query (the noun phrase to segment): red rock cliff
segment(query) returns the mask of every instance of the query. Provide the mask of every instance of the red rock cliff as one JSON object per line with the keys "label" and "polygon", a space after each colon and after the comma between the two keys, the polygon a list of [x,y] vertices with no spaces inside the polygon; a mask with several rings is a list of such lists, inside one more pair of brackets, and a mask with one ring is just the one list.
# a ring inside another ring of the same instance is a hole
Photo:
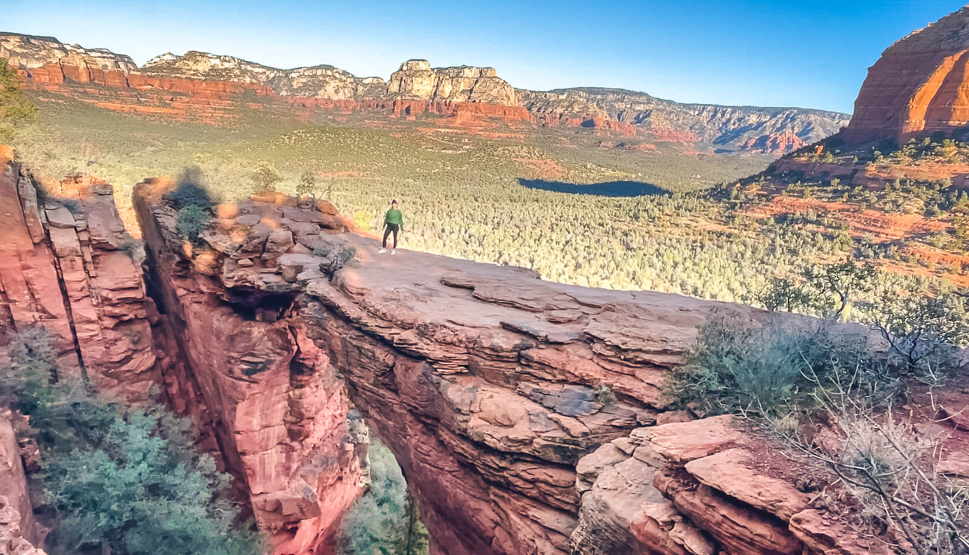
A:
{"label": "red rock cliff", "polygon": [[[198,276],[179,274],[180,267],[156,269],[164,284],[179,283],[179,290],[162,289],[158,295],[182,295],[185,306],[166,302],[162,308],[176,307],[171,314],[160,314],[146,287],[142,263],[145,256],[142,244],[126,234],[114,205],[111,186],[94,180],[61,183],[41,195],[29,173],[10,161],[10,150],[0,150],[0,311],[0,352],[6,335],[33,326],[43,326],[54,335],[61,371],[84,374],[101,393],[137,402],[144,399],[151,385],[163,385],[175,410],[194,416],[202,432],[201,447],[214,453],[224,469],[237,477],[236,486],[262,528],[271,533],[278,554],[311,553],[333,538],[340,516],[358,495],[364,478],[359,462],[366,459],[366,443],[350,432],[343,384],[327,368],[325,355],[308,340],[302,327],[281,322],[236,322],[229,308],[190,302]],[[24,519],[18,528],[26,535],[31,525],[25,492],[12,487],[20,466],[19,454],[13,455],[0,421],[3,459],[0,494],[8,499],[0,505],[0,517],[8,505]],[[220,374],[221,369],[237,368],[246,363],[250,374],[239,380]]]}
{"label": "red rock cliff", "polygon": [[62,184],[60,190],[40,195],[30,175],[10,161],[10,151],[0,146],[0,228],[4,231],[0,245],[0,335],[34,325],[44,326],[53,334],[61,359],[60,366],[64,371],[79,372],[83,369],[100,391],[132,399],[142,398],[152,384],[159,383],[149,319],[154,304],[147,297],[142,275],[143,249],[125,231],[115,207],[111,186],[91,180]]}
{"label": "red rock cliff", "polygon": [[[280,194],[216,208],[199,245],[185,245],[175,230],[177,217],[164,182],[143,183],[136,188],[136,205],[147,245],[147,287],[140,271],[141,251],[126,244],[106,185],[93,181],[67,184],[38,198],[29,175],[8,161],[0,178],[0,222],[9,233],[0,262],[0,335],[39,323],[58,335],[65,369],[86,372],[98,389],[138,400],[152,383],[162,384],[174,409],[193,416],[203,433],[202,447],[217,454],[261,528],[271,534],[275,554],[307,555],[331,550],[341,516],[357,496],[366,478],[366,439],[347,414],[354,405],[396,455],[431,532],[435,554],[523,553],[660,554],[878,552],[832,516],[815,507],[793,485],[750,464],[757,442],[725,416],[691,422],[687,414],[666,411],[659,391],[666,372],[680,362],[700,322],[727,305],[665,294],[605,291],[542,282],[531,272],[403,251],[396,257],[377,257],[372,240],[339,231],[351,225],[326,203],[306,207]],[[7,485],[22,476],[14,443],[1,429],[4,489],[0,489],[0,540],[25,548],[22,536],[30,530],[25,489]],[[748,307],[732,306],[755,320],[764,314]]]}
{"label": "red rock cliff", "polygon": [[[861,553],[855,534],[835,533],[792,485],[748,468],[747,437],[727,417],[682,423],[688,415],[666,412],[659,390],[665,373],[678,363],[707,315],[728,305],[665,294],[606,291],[541,282],[532,272],[404,251],[394,257],[376,255],[373,240],[334,232],[338,218],[281,196],[220,207],[198,244],[187,249],[174,232],[175,213],[157,184],[141,184],[136,190],[136,204],[165,304],[185,342],[195,383],[217,419],[223,446],[231,442],[251,481],[268,466],[287,468],[289,459],[263,449],[282,444],[289,455],[315,449],[335,466],[314,476],[335,476],[351,448],[338,435],[309,437],[290,423],[300,415],[331,419],[335,405],[351,401],[396,455],[432,535],[432,552],[453,554],[590,553],[797,553],[843,548],[842,553]],[[289,522],[313,516],[289,508],[313,505],[289,488],[278,505],[254,488],[252,500],[263,521]],[[755,320],[764,317],[757,309],[733,306]],[[312,402],[306,387],[331,401]],[[603,399],[596,391],[614,391],[615,400]],[[745,480],[761,485],[747,492]]]}
{"label": "red rock cliff", "polygon": [[900,40],[886,50],[878,61],[872,66],[856,101],[854,115],[843,136],[850,142],[862,142],[887,138],[894,139],[901,144],[916,136],[926,136],[938,131],[948,134],[969,124],[969,7],[966,7]]}

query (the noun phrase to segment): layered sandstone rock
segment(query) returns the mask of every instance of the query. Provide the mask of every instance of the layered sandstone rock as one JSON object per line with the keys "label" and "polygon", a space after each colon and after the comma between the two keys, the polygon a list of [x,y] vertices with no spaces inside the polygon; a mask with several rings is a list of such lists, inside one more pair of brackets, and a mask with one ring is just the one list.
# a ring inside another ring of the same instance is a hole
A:
{"label": "layered sandstone rock", "polygon": [[722,148],[772,153],[789,152],[835,133],[848,123],[847,115],[824,111],[786,108],[731,107],[696,104],[683,104],[656,98],[647,94],[620,89],[594,88],[577,88],[541,92],[518,90],[522,103],[546,125],[561,125],[595,127],[614,126],[615,130],[622,132],[638,129],[665,141],[705,142]]}
{"label": "layered sandstone rock", "polygon": [[432,68],[427,60],[410,60],[403,63],[399,69],[391,75],[387,88],[388,93],[429,101],[479,102],[513,106],[518,105],[515,89],[505,81],[498,77],[495,69],[466,66],[442,68]]}
{"label": "layered sandstone rock", "polygon": [[[653,421],[663,403],[658,389],[665,374],[692,340],[696,328],[718,304],[659,294],[597,291],[541,282],[528,272],[410,253],[393,258],[374,258],[369,241],[352,235],[321,234],[322,215],[283,204],[241,203],[230,218],[216,219],[188,258],[173,230],[174,215],[153,186],[141,185],[137,205],[156,268],[180,269],[161,275],[170,312],[183,320],[194,372],[205,399],[219,399],[226,421],[259,419],[262,411],[234,406],[228,399],[246,399],[242,391],[277,374],[324,377],[338,370],[346,382],[350,399],[395,453],[417,497],[437,546],[449,553],[566,552],[579,508],[574,469],[580,457],[597,446]],[[256,335],[249,329],[262,329],[262,337],[272,337],[270,330],[289,329],[296,340],[287,340],[282,332],[274,342],[319,357],[293,369],[286,356],[275,366],[251,340],[228,343],[228,329],[242,339]],[[349,248],[357,248],[357,260],[340,269],[333,261]],[[596,388],[611,388],[620,400],[604,403],[597,399]],[[265,411],[279,411],[281,403],[264,394],[258,401]],[[319,349],[300,342],[304,335]]]}
{"label": "layered sandstone rock", "polygon": [[584,491],[579,523],[571,537],[574,553],[634,553],[672,555],[712,555],[716,553],[797,555],[808,552],[850,554],[889,553],[882,542],[862,536],[834,516],[811,507],[811,499],[786,480],[771,475],[749,449],[762,440],[743,430],[729,415],[634,430],[628,437],[613,440],[579,461],[579,490]]}
{"label": "layered sandstone rock", "polygon": [[139,243],[126,233],[114,204],[112,186],[92,180],[62,183],[60,189],[40,194],[29,174],[0,154],[0,226],[4,231],[4,240],[0,242],[0,335],[39,325],[51,332],[60,357],[60,370],[80,374],[82,370],[101,392],[129,399],[142,399],[158,378],[149,319],[152,302],[146,295],[141,266],[143,251]]}
{"label": "layered sandstone rock", "polygon": [[[175,229],[177,213],[167,206],[148,217],[140,213],[143,233],[150,247],[154,286],[163,309],[162,319],[178,355],[164,378],[167,392],[179,410],[193,415],[203,429],[210,429],[227,470],[235,474],[260,528],[271,534],[275,554],[316,554],[334,541],[340,518],[365,486],[361,466],[366,460],[367,439],[352,431],[345,389],[328,354],[311,340],[315,332],[304,320],[290,316],[291,300],[280,294],[280,286],[288,283],[279,275],[262,272],[267,289],[239,285],[225,299],[216,294],[218,283],[210,270],[202,273],[168,247],[182,248]],[[322,225],[342,230],[346,224],[326,202],[317,209],[298,210],[294,203],[282,206],[249,203],[220,207],[218,213],[246,226],[224,236],[207,232],[206,238],[251,259],[253,269],[272,263],[296,246],[293,234],[319,232]],[[300,220],[290,229],[271,225],[284,211]],[[194,252],[196,260],[212,260],[218,251]],[[168,186],[160,183],[153,190],[161,196]]]}
{"label": "layered sandstone rock", "polygon": [[[300,107],[296,114],[307,118],[310,110],[333,110],[342,112],[373,110],[413,119],[424,113],[451,116],[458,125],[478,126],[495,122],[541,124],[547,126],[585,127],[595,131],[631,135],[644,131],[659,140],[692,144],[703,143],[704,148],[779,153],[789,151],[837,132],[847,121],[847,116],[830,112],[785,108],[761,108],[679,104],[636,92],[617,89],[582,88],[540,92],[516,89],[497,75],[496,69],[466,66],[433,69],[426,60],[408,60],[386,81],[376,77],[361,78],[329,65],[282,70],[232,57],[192,51],[180,56],[166,52],[137,69],[128,57],[105,51],[63,45],[54,39],[0,33],[0,56],[26,76],[28,87],[67,94],[110,110],[218,124],[238,117],[239,108],[264,109],[266,103],[284,108]],[[261,103],[247,101],[254,94]]]}
{"label": "layered sandstone rock", "polygon": [[15,432],[12,412],[7,409],[0,409],[0,555],[13,554],[22,554],[18,549],[26,549],[28,543],[39,544],[42,538],[38,526],[35,522],[17,434]]}
{"label": "layered sandstone rock", "polygon": [[25,537],[20,524],[21,514],[6,496],[0,495],[0,555],[45,555],[44,551],[36,547]]}
{"label": "layered sandstone rock", "polygon": [[[136,204],[149,251],[150,289],[159,306],[144,296],[144,287],[114,255],[127,248],[105,185],[94,181],[71,183],[38,200],[19,168],[7,163],[0,215],[12,238],[3,257],[4,333],[39,323],[66,335],[65,358],[81,362],[97,388],[138,397],[149,383],[161,384],[175,411],[193,416],[201,429],[200,447],[217,454],[223,469],[235,475],[239,493],[279,555],[319,553],[331,549],[340,518],[364,485],[367,437],[349,414],[351,402],[396,454],[432,534],[435,553],[667,553],[674,554],[838,552],[878,551],[838,518],[816,508],[786,480],[753,464],[756,440],[725,416],[693,421],[688,413],[666,411],[660,391],[665,374],[680,361],[702,321],[727,305],[663,294],[604,291],[542,282],[530,272],[402,251],[397,257],[376,257],[371,240],[340,232],[352,226],[327,203],[301,203],[278,193],[215,209],[199,244],[186,244],[176,231],[177,211],[166,181],[138,185]],[[5,464],[0,472],[15,482],[23,471],[0,425]],[[23,489],[0,490],[19,514],[17,528],[26,531]],[[46,279],[53,281],[61,296],[38,305]],[[765,314],[747,307],[731,306],[756,320]],[[129,266],[142,259],[136,248]]]}
{"label": "layered sandstone rock", "polygon": [[0,58],[6,59],[9,64],[26,72],[32,79],[51,84],[63,83],[65,77],[79,83],[92,83],[108,86],[126,86],[126,76],[138,67],[129,56],[116,54],[104,49],[86,49],[76,45],[65,45],[51,37],[39,37],[7,33],[0,33]]}
{"label": "layered sandstone rock", "polygon": [[[252,484],[282,484],[306,472],[290,472],[306,449],[329,453],[336,466],[313,476],[342,476],[343,487],[354,473],[338,473],[352,447],[337,434],[311,436],[294,431],[291,423],[312,413],[336,424],[337,404],[351,402],[395,454],[420,505],[437,553],[661,553],[711,555],[725,549],[733,553],[801,553],[805,546],[855,541],[855,534],[824,536],[804,495],[782,479],[753,470],[745,446],[753,440],[726,416],[691,422],[688,414],[666,411],[660,391],[664,375],[681,360],[702,321],[727,305],[665,294],[604,291],[543,282],[528,270],[486,265],[403,251],[394,257],[376,255],[372,240],[333,232],[342,225],[335,215],[297,206],[295,200],[279,195],[218,208],[199,244],[186,247],[174,231],[175,214],[160,184],[141,184],[136,190],[136,203],[166,307],[185,342],[192,380],[212,412],[222,443]],[[253,487],[251,495],[259,522],[301,528],[313,515],[284,507],[312,507],[312,502],[288,487],[277,505],[264,504],[263,488]],[[332,401],[318,404],[292,388],[311,382]],[[734,305],[753,320],[765,317],[761,311]]]}
{"label": "layered sandstone rock", "polygon": [[871,68],[856,101],[853,118],[844,135],[846,140],[855,143],[885,139],[895,139],[900,145],[913,137],[926,136],[938,131],[949,134],[969,124],[969,34],[969,7],[966,7],[921,30],[914,32],[888,48]]}
{"label": "layered sandstone rock", "polygon": [[354,100],[363,97],[380,97],[386,82],[377,77],[359,78],[341,69],[325,65],[283,70],[257,64],[233,57],[191,51],[181,56],[167,53],[149,60],[139,71],[150,74],[209,81],[225,81],[265,86],[279,96],[307,97],[331,100]]}

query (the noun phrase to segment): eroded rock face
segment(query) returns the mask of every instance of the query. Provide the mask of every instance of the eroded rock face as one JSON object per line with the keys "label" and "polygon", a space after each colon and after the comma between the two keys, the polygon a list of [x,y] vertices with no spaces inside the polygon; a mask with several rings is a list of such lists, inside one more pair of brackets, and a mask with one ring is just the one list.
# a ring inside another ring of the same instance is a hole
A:
{"label": "eroded rock face", "polygon": [[17,434],[14,429],[13,416],[9,409],[0,409],[0,555],[11,553],[20,554],[15,545],[34,543],[39,545],[41,538],[39,527],[35,522],[28,491],[28,487]]}
{"label": "eroded rock face", "polygon": [[[181,313],[189,350],[200,352],[191,362],[205,399],[222,399],[223,420],[260,418],[252,412],[279,413],[267,422],[285,421],[283,402],[264,395],[253,408],[232,406],[246,397],[226,392],[293,371],[281,356],[282,363],[257,373],[267,360],[258,344],[239,341],[278,329],[299,330],[319,351],[311,373],[341,373],[351,400],[396,455],[417,497],[438,549],[448,553],[550,553],[567,551],[579,510],[575,467],[581,457],[601,444],[653,423],[663,404],[659,391],[663,376],[693,340],[696,326],[721,304],[662,294],[600,291],[542,282],[529,272],[412,253],[377,258],[369,240],[348,234],[328,235],[320,224],[322,214],[275,204],[242,202],[231,218],[216,219],[187,259],[174,231],[174,215],[156,185],[139,185],[136,202],[155,267],[181,269],[160,276],[170,314]],[[331,261],[347,248],[356,248],[356,260],[339,269]],[[286,231],[296,244],[281,254],[272,238]],[[610,388],[619,399],[603,403],[596,394],[600,388]],[[315,352],[310,345],[297,342],[301,353]],[[292,345],[283,332],[275,344]],[[760,312],[743,308],[755,319]],[[213,337],[212,327],[225,331]],[[231,435],[239,443],[241,430]]]}
{"label": "eroded rock face", "polygon": [[51,37],[40,37],[7,33],[0,33],[0,58],[5,58],[14,68],[21,68],[30,74],[32,78],[47,84],[61,84],[66,78],[79,83],[92,83],[107,86],[127,86],[126,76],[138,67],[129,56],[116,54],[104,49],[86,49],[76,45],[65,45]]}
{"label": "eroded rock face", "polygon": [[564,125],[597,128],[610,128],[621,133],[645,132],[663,141],[692,143],[703,142],[730,150],[735,149],[767,153],[780,153],[792,151],[835,133],[848,123],[848,116],[831,112],[788,108],[737,107],[678,103],[657,98],[644,93],[618,89],[596,88],[577,88],[543,92],[517,90],[522,103],[546,126]]}
{"label": "eroded rock face", "polygon": [[948,134],[969,124],[969,34],[969,7],[966,7],[921,30],[914,32],[888,48],[871,68],[856,101],[853,119],[843,135],[849,142],[863,142],[884,139],[895,139],[901,144],[913,137],[926,136],[938,131]]}
{"label": "eroded rock face", "polygon": [[9,151],[0,151],[0,224],[4,237],[0,244],[0,335],[39,325],[51,332],[60,358],[60,370],[80,374],[82,365],[93,384],[103,393],[131,400],[143,399],[151,385],[159,382],[149,317],[153,304],[146,294],[141,266],[144,254],[140,244],[126,233],[114,204],[112,186],[92,180],[62,183],[59,190],[40,195],[30,175],[10,161]]}
{"label": "eroded rock face", "polygon": [[398,71],[391,75],[387,89],[389,93],[430,101],[480,102],[513,106],[518,105],[515,89],[505,81],[498,77],[495,69],[468,66],[441,68],[432,68],[427,60],[411,60],[402,64]]}
{"label": "eroded rock face", "polygon": [[[301,528],[314,517],[312,500],[283,485],[306,473],[279,471],[309,449],[324,451],[344,446],[332,472],[319,472],[346,486],[351,474],[339,474],[353,449],[338,434],[309,436],[291,428],[294,408],[303,417],[327,418],[350,400],[395,454],[420,505],[437,553],[645,553],[711,555],[725,550],[731,553],[801,554],[807,545],[840,545],[858,540],[846,528],[841,536],[820,531],[806,496],[782,479],[755,470],[748,446],[753,439],[728,416],[693,421],[687,413],[667,412],[658,388],[694,338],[697,325],[726,305],[664,294],[603,291],[542,282],[528,270],[478,264],[405,251],[394,257],[376,255],[372,240],[335,232],[319,210],[294,208],[295,201],[279,195],[220,209],[199,243],[188,250],[174,232],[174,213],[158,184],[141,184],[135,198],[169,312],[182,330],[195,383],[213,414],[223,449],[246,474],[255,513],[265,527]],[[301,405],[292,384],[316,382],[332,402]],[[761,311],[735,306],[753,320],[765,317]],[[319,488],[317,498],[343,499]],[[276,451],[281,440],[290,459]]]}
{"label": "eroded rock face", "polygon": [[21,514],[6,496],[0,495],[0,555],[46,555],[43,550],[35,547],[24,535],[20,524]]}
{"label": "eroded rock face", "polygon": [[[730,307],[755,320],[766,317],[758,310],[664,294],[605,291],[541,282],[533,272],[401,251],[397,257],[377,257],[372,240],[342,232],[353,225],[327,203],[307,203],[275,193],[217,208],[198,245],[184,243],[176,231],[177,212],[166,196],[172,185],[160,180],[136,187],[136,205],[148,248],[149,299],[140,273],[128,267],[143,259],[138,248],[124,265],[113,254],[129,250],[105,185],[89,179],[38,198],[28,177],[9,162],[0,182],[3,224],[12,234],[0,263],[4,333],[40,323],[62,338],[64,360],[84,367],[99,390],[142,399],[147,385],[160,384],[175,411],[193,416],[202,431],[199,448],[216,454],[223,469],[235,475],[238,498],[271,536],[275,554],[312,554],[331,550],[340,517],[359,494],[366,479],[366,435],[348,413],[351,402],[394,452],[420,505],[437,553],[540,553],[713,555],[720,553],[880,552],[834,516],[816,508],[790,483],[756,465],[755,439],[727,416],[695,420],[686,412],[666,410],[659,388],[695,337],[696,327],[715,311]],[[18,482],[22,467],[0,420],[3,486]],[[5,488],[0,518],[16,508],[18,530],[29,530],[25,490]],[[63,292],[40,303],[46,289]]]}
{"label": "eroded rock face", "polygon": [[[322,224],[342,229],[346,222],[334,215],[326,203],[318,209],[297,210],[295,200],[282,198],[283,205],[247,203],[217,210],[248,230],[241,235],[231,230],[224,234],[215,229],[204,234],[208,243],[223,251],[237,253],[232,265],[249,260],[259,283],[236,283],[227,293],[210,266],[223,255],[215,250],[193,252],[195,265],[167,247],[182,248],[175,231],[176,211],[162,206],[150,218],[141,213],[142,231],[149,246],[153,283],[178,356],[165,376],[166,390],[178,409],[193,415],[203,429],[210,430],[226,469],[236,475],[238,485],[260,528],[270,533],[276,555],[318,553],[334,541],[340,518],[361,492],[365,484],[361,466],[366,460],[366,438],[359,439],[350,427],[346,390],[328,353],[318,347],[311,338],[315,332],[296,311],[287,281],[280,274],[259,272],[264,265],[295,270],[305,255],[285,253],[295,247],[294,238],[320,232]],[[271,227],[266,223],[285,214],[295,217],[290,228]],[[230,272],[226,280],[240,279]]]}
{"label": "eroded rock face", "polygon": [[[25,76],[27,86],[69,95],[105,109],[216,124],[238,118],[237,108],[262,109],[267,102],[306,118],[308,109],[347,112],[371,110],[414,119],[421,114],[437,114],[452,118],[457,125],[483,126],[496,123],[580,127],[599,133],[628,135],[647,134],[660,141],[681,142],[687,145],[702,143],[708,148],[775,153],[790,151],[833,134],[847,123],[847,115],[821,111],[786,108],[760,108],[681,104],[633,91],[597,88],[579,88],[542,92],[516,89],[498,76],[494,68],[464,66],[434,69],[426,60],[408,60],[386,81],[378,77],[359,78],[346,71],[327,65],[281,70],[233,57],[194,51],[181,55],[166,53],[137,68],[129,57],[103,50],[64,45],[52,38],[0,33],[0,56]],[[261,102],[248,101],[254,94]]]}

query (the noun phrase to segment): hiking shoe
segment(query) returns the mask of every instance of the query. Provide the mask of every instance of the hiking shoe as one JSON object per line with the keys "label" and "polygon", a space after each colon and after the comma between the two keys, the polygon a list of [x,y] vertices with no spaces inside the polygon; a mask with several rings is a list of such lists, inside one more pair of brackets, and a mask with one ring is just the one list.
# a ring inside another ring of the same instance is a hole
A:
{"label": "hiking shoe", "polygon": [[388,251],[384,248],[381,248],[378,252],[378,254],[383,254],[387,252]]}
{"label": "hiking shoe", "polygon": [[391,251],[391,255],[395,255],[396,254],[396,250],[395,249]]}

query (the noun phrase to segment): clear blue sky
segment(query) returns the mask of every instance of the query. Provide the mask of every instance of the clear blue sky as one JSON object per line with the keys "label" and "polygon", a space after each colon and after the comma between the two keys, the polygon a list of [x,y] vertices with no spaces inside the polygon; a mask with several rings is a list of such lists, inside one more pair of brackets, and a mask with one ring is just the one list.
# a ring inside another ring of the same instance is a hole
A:
{"label": "clear blue sky", "polygon": [[515,87],[540,90],[576,86],[603,86],[627,88],[682,102],[809,107],[851,112],[854,98],[870,66],[893,41],[961,7],[966,0],[673,0],[559,1],[495,0],[428,2],[345,0],[340,1],[202,0],[1,0],[0,30],[54,36],[62,41],[129,54],[140,64],[159,53],[198,50],[233,55],[278,68],[329,63],[360,76],[375,75],[385,78],[407,58],[427,58],[434,65],[490,65]]}

